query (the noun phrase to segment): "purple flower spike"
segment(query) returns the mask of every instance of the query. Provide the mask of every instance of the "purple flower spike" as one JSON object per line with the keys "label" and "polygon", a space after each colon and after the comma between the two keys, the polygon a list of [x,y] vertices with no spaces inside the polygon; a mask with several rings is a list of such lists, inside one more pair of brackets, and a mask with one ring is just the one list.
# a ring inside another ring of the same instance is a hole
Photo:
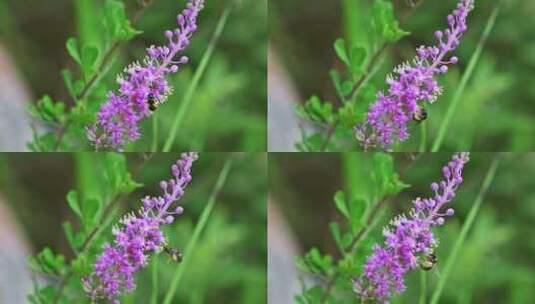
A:
{"label": "purple flower spike", "polygon": [[164,76],[175,73],[179,70],[179,66],[187,63],[188,58],[183,56],[176,60],[175,58],[178,54],[186,49],[190,42],[190,38],[197,31],[197,16],[204,6],[204,0],[189,0],[186,8],[178,15],[177,20],[178,27],[173,31],[169,30],[164,33],[169,42],[164,46],[152,46],[147,49],[147,55],[141,63],[135,62],[125,69],[124,74],[118,77],[117,81],[120,87],[118,93],[109,92],[107,102],[102,105],[98,114],[96,123],[91,125],[86,128],[87,137],[96,149],[121,150],[126,143],[137,140],[140,136],[139,124],[142,119],[149,117],[156,106],[165,102],[172,89]]}
{"label": "purple flower spike", "polygon": [[376,147],[385,150],[390,150],[392,145],[398,142],[402,142],[409,139],[408,124],[413,118],[415,114],[422,110],[426,102],[432,104],[443,91],[435,79],[435,74],[445,74],[448,70],[448,65],[455,64],[459,61],[457,57],[446,58],[447,54],[457,48],[460,43],[460,39],[467,29],[467,16],[474,6],[474,0],[460,0],[455,10],[447,17],[448,29],[435,32],[437,46],[420,46],[416,51],[418,56],[410,63],[403,63],[394,70],[395,75],[388,77],[386,81],[389,87],[388,91],[378,93],[376,102],[370,107],[365,122],[356,126],[355,131],[356,138],[365,150]]}
{"label": "purple flower spike", "polygon": [[439,183],[431,183],[431,189],[434,193],[433,198],[416,198],[413,202],[413,206],[408,216],[400,215],[391,221],[390,227],[385,227],[383,233],[385,241],[383,246],[375,245],[372,255],[368,257],[362,274],[353,281],[355,291],[363,302],[372,301],[376,303],[388,303],[394,293],[402,293],[405,289],[404,276],[408,271],[416,268],[428,255],[432,254],[438,243],[431,231],[431,227],[443,225],[446,218],[454,214],[453,208],[449,208],[443,211],[443,207],[453,199],[457,189],[462,182],[462,170],[464,165],[469,159],[469,153],[460,153],[453,156],[452,160],[443,169],[444,180]]}
{"label": "purple flower spike", "polygon": [[83,286],[89,297],[94,301],[101,299],[107,299],[115,303],[120,303],[117,298],[122,294],[127,293],[135,289],[135,273],[148,265],[149,254],[160,252],[166,243],[166,239],[161,230],[162,225],[171,224],[178,215],[182,214],[183,208],[179,206],[171,209],[171,205],[183,196],[185,188],[191,180],[191,168],[193,163],[198,157],[196,153],[184,153],[172,168],[173,179],[159,183],[164,193],[160,196],[154,197],[147,196],[142,200],[143,206],[135,213],[128,214],[120,221],[120,225],[112,229],[115,240],[113,244],[105,243],[103,253],[95,260],[93,273],[82,280]]}

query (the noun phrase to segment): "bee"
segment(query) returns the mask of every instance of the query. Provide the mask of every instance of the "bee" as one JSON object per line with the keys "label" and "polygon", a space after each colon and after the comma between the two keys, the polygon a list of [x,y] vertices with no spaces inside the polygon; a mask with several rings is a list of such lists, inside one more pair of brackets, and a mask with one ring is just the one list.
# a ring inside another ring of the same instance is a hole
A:
{"label": "bee", "polygon": [[183,255],[182,254],[178,249],[170,247],[164,246],[163,249],[164,252],[169,256],[171,260],[177,263],[181,263],[183,259]]}
{"label": "bee", "polygon": [[153,94],[151,93],[150,92],[147,98],[147,101],[149,106],[149,110],[152,112],[156,111],[157,107],[158,109],[159,104],[158,100],[155,99]]}
{"label": "bee", "polygon": [[413,119],[416,123],[420,123],[426,119],[427,119],[428,115],[427,111],[426,109],[422,107],[418,107],[416,111],[413,114]]}
{"label": "bee", "polygon": [[431,270],[437,263],[439,261],[434,253],[430,253],[432,254],[426,255],[424,256],[422,261],[420,262],[420,266],[422,270],[427,271]]}

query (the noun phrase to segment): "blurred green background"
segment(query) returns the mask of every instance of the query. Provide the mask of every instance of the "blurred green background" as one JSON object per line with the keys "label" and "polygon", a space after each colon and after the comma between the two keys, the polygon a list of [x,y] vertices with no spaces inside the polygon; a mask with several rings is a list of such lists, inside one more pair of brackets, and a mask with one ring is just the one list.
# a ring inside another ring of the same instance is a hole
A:
{"label": "blurred green background", "polygon": [[[535,153],[525,154],[503,154],[496,176],[483,202],[479,213],[459,254],[458,260],[446,284],[440,303],[533,303],[535,278],[535,243],[531,240],[534,233],[533,223],[535,219],[535,198],[534,189]],[[269,173],[270,195],[283,211],[303,253],[315,246],[325,253],[338,257],[339,253],[328,227],[330,221],[341,220],[332,199],[337,190],[345,190],[351,193],[366,193],[371,183],[370,168],[372,157],[371,153],[321,154],[303,154],[272,154],[269,158]],[[451,154],[445,153],[423,154],[413,162],[414,154],[394,153],[395,166],[403,182],[412,185],[395,197],[387,207],[370,237],[372,241],[382,242],[381,230],[393,216],[408,210],[412,199],[430,196],[430,182],[442,180],[441,169],[451,158]],[[439,261],[436,268],[428,276],[428,295],[432,292],[454,242],[479,191],[484,177],[496,153],[473,153],[463,172],[463,182],[452,205],[456,213],[443,227],[433,229],[440,241],[437,253]],[[407,277],[407,290],[392,303],[418,303],[419,281],[418,271],[412,271]]]}
{"label": "blurred green background", "polygon": [[[236,153],[201,153],[192,170],[193,179],[180,203],[186,212],[165,230],[170,244],[183,252],[205,206],[224,162],[231,157],[235,158],[228,177],[216,201],[216,205],[200,238],[191,261],[178,288],[173,303],[265,303],[267,282],[266,275],[266,200],[267,194],[266,155],[259,153],[240,154]],[[72,252],[62,231],[61,222],[68,220],[76,227],[77,219],[68,206],[64,196],[71,189],[77,189],[84,193],[89,187],[102,188],[103,154],[94,153],[64,154],[0,154],[0,192],[6,197],[35,253],[47,245],[54,251],[65,255],[70,260]],[[117,217],[140,207],[140,198],[158,193],[158,181],[170,178],[170,167],[178,158],[179,154],[156,154],[140,167],[144,155],[131,153],[127,155],[129,167],[136,181],[145,185],[130,196],[116,213]],[[137,275],[137,289],[121,303],[149,303],[151,291],[151,271],[149,266]],[[162,298],[177,267],[164,253],[151,259],[159,259],[159,293]]]}
{"label": "blurred green background", "polygon": [[[207,68],[193,97],[193,102],[179,131],[175,146],[199,151],[266,151],[266,73],[267,0],[222,1],[206,1],[206,5],[199,18],[199,28],[185,54],[190,57],[190,61],[181,71],[170,79],[175,91],[156,114],[160,124],[159,140],[161,146],[168,135],[172,120],[204,52],[215,29],[217,21],[226,7],[237,2]],[[98,45],[102,43],[101,35],[105,32],[101,16],[105,0],[1,0],[0,5],[0,43],[9,50],[36,100],[44,94],[49,94],[56,100],[69,100],[60,72],[64,68],[77,69],[65,50],[65,42],[68,37],[75,36],[83,43]],[[177,13],[184,8],[187,0],[154,0],[134,27],[145,32],[120,49],[120,54],[103,80],[110,88],[117,89],[116,76],[131,62],[142,59],[146,47],[164,43],[163,31],[175,26]],[[127,149],[136,151],[147,151],[151,143],[151,123],[149,119],[143,123],[143,135],[140,141]],[[128,16],[131,20],[140,0],[125,0]],[[105,92],[94,92],[95,104],[105,100]]]}
{"label": "blurred green background", "polygon": [[[535,12],[535,2],[522,0],[503,0],[497,20],[470,81],[460,100],[459,106],[449,127],[441,151],[532,151],[535,147],[535,88],[532,84],[535,80],[534,70],[535,66],[535,21],[532,17]],[[324,100],[336,101],[337,97],[328,73],[331,68],[343,68],[336,58],[333,46],[335,40],[341,36],[347,41],[366,46],[372,54],[369,29],[371,0],[337,0],[333,1],[281,0],[271,0],[269,10],[269,37],[271,45],[279,54],[303,98],[292,102],[304,102],[309,96],[317,94]],[[379,71],[371,80],[380,89],[385,89],[385,77],[399,64],[414,57],[416,46],[434,43],[433,31],[445,28],[446,17],[456,6],[457,0],[438,1],[423,0],[402,26],[410,35],[389,48]],[[444,88],[444,94],[429,109],[429,117],[426,122],[428,131],[427,137],[428,145],[433,141],[466,66],[474,51],[493,8],[500,0],[475,0],[475,9],[468,19],[468,31],[455,54],[459,57],[459,64],[451,69],[447,75],[438,77]],[[410,9],[409,3],[419,1],[405,0],[392,0],[398,20]],[[416,151],[421,129],[413,128],[410,141],[400,147],[402,151]]]}

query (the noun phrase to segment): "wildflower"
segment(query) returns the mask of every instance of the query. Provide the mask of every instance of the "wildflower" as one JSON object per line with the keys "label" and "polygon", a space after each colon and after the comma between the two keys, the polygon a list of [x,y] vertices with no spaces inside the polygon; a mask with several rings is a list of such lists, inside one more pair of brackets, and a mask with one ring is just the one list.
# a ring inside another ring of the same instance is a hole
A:
{"label": "wildflower", "polygon": [[159,182],[163,192],[162,196],[152,197],[148,196],[142,199],[143,206],[137,212],[125,216],[120,222],[120,226],[114,227],[112,231],[115,239],[113,244],[105,243],[103,252],[95,261],[92,274],[82,280],[83,286],[88,295],[94,301],[101,299],[107,299],[116,304],[120,303],[117,297],[124,293],[134,290],[136,286],[134,277],[136,272],[148,265],[149,254],[161,252],[166,242],[165,236],[161,230],[162,225],[172,223],[175,217],[183,213],[183,208],[179,206],[172,208],[173,203],[177,201],[183,196],[185,187],[189,184],[192,178],[191,173],[192,164],[199,157],[194,153],[184,153],[178,161],[172,167],[172,180]]}
{"label": "wildflower", "polygon": [[365,264],[363,273],[353,281],[355,291],[362,301],[368,301],[372,300],[378,303],[388,303],[394,293],[401,293],[405,290],[404,279],[405,273],[417,267],[428,256],[432,254],[438,243],[430,229],[435,226],[440,226],[444,224],[444,218],[454,215],[454,211],[451,207],[444,211],[443,207],[455,198],[456,190],[462,182],[461,174],[464,165],[469,159],[469,153],[461,153],[453,156],[452,160],[443,169],[444,180],[439,183],[431,183],[431,189],[434,193],[434,197],[422,199],[418,198],[413,201],[413,205],[408,216],[401,215],[390,222],[391,228],[386,227],[383,232],[385,239],[384,246],[376,245],[371,256],[369,256]]}
{"label": "wildflower", "polygon": [[437,40],[437,46],[420,46],[417,50],[417,55],[412,64],[406,63],[400,65],[394,71],[395,75],[388,77],[386,81],[389,87],[388,92],[379,92],[375,103],[370,107],[365,122],[356,126],[355,131],[356,138],[365,149],[376,147],[388,151],[393,144],[407,140],[409,136],[407,125],[413,118],[415,114],[425,108],[425,103],[433,104],[442,92],[442,89],[434,78],[436,74],[445,74],[448,70],[448,66],[458,63],[458,58],[454,56],[446,59],[447,54],[459,46],[461,37],[467,30],[466,20],[469,13],[474,7],[473,0],[460,0],[455,10],[447,18],[448,30],[434,32]]}
{"label": "wildflower", "polygon": [[155,106],[165,102],[172,89],[166,79],[166,75],[176,73],[181,65],[187,63],[188,59],[185,55],[176,60],[177,54],[185,50],[190,43],[190,39],[197,29],[197,17],[204,4],[204,0],[189,0],[186,8],[177,17],[178,28],[173,31],[167,30],[164,35],[169,41],[167,45],[158,47],[152,46],[147,49],[147,54],[142,63],[136,62],[126,68],[123,75],[118,77],[117,81],[120,87],[118,93],[109,91],[107,102],[100,108],[96,123],[91,125],[86,128],[87,137],[96,149],[104,149],[119,150],[128,142],[137,140],[140,136],[139,124],[141,120],[150,116]]}

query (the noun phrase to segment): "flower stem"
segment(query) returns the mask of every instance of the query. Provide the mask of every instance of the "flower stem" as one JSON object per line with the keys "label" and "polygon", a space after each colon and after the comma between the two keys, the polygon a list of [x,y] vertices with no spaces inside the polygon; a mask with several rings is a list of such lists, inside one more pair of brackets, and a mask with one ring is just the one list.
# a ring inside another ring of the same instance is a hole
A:
{"label": "flower stem", "polygon": [[421,135],[420,139],[419,152],[423,152],[422,153],[426,151],[427,132],[427,126],[426,122],[422,122],[421,125]]}
{"label": "flower stem", "polygon": [[427,281],[427,272],[422,270],[420,270],[420,288],[419,293],[420,291],[419,298],[419,304],[424,304],[426,303],[426,299]]}
{"label": "flower stem", "polygon": [[184,98],[177,111],[171,127],[170,133],[163,147],[163,152],[169,152],[176,139],[177,133],[186,114],[189,109],[193,96],[206,69],[216,46],[226,25],[230,13],[234,5],[233,1],[224,11],[221,16],[209,44],[202,57],[200,63],[186,92]]}
{"label": "flower stem", "polygon": [[223,168],[220,173],[206,205],[194,230],[191,238],[188,243],[184,252],[184,257],[182,262],[178,268],[176,269],[164,299],[163,304],[170,304],[177,290],[184,273],[193,255],[201,234],[206,226],[209,218],[214,207],[218,196],[228,176],[233,160],[232,156],[225,163]]}
{"label": "flower stem", "polygon": [[467,218],[451,251],[449,254],[444,267],[441,271],[441,276],[434,290],[430,303],[435,304],[439,303],[442,292],[451,272],[456,264],[459,253],[467,237],[469,231],[477,215],[484,197],[493,181],[502,155],[498,155],[494,159],[489,169],[486,174],[479,192],[474,203],[471,208]]}
{"label": "flower stem", "polygon": [[158,148],[159,133],[159,129],[158,118],[155,113],[152,118],[152,139],[151,150],[149,151],[156,152],[157,152]]}
{"label": "flower stem", "polygon": [[152,289],[151,300],[151,304],[157,304],[158,296],[158,258],[157,256],[153,258],[151,270],[152,270]]}
{"label": "flower stem", "polygon": [[449,128],[450,123],[461,99],[467,84],[471,77],[482,53],[486,42],[495,24],[497,16],[499,12],[501,1],[499,1],[493,11],[488,20],[483,33],[479,41],[475,51],[471,57],[466,70],[454,94],[452,101],[449,106],[442,122],[437,136],[432,147],[432,152],[436,152],[440,149],[445,136]]}

